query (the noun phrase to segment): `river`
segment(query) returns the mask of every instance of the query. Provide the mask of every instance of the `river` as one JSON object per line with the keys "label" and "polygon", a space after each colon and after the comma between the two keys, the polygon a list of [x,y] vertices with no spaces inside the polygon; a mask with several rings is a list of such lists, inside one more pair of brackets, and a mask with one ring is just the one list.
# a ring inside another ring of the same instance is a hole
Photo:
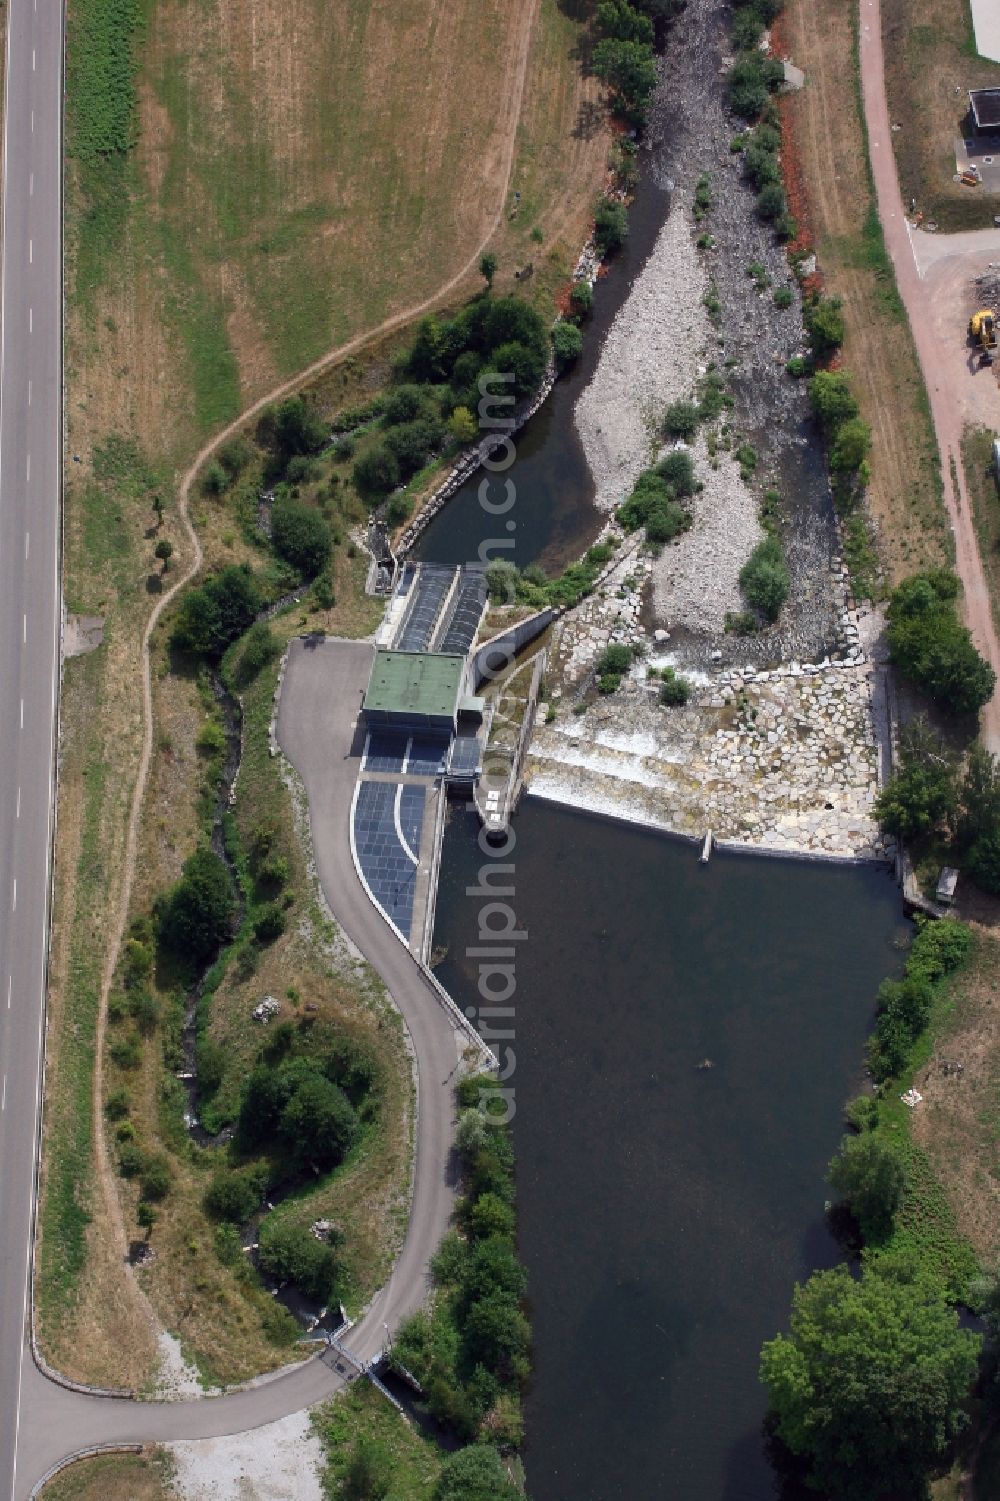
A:
{"label": "river", "polygon": [[[839,1257],[824,1220],[825,1168],[842,1132],[842,1105],[860,1085],[864,1045],[879,979],[901,968],[905,929],[897,887],[883,870],[718,853],[703,867],[691,845],[527,797],[515,820],[511,903],[528,938],[517,946],[514,1031],[520,1249],[529,1274],[535,1374],[526,1405],[525,1464],[532,1501],[769,1501],[775,1490],[760,1431],[766,1403],[757,1375],[760,1342],[786,1326],[793,1284]],[[479,897],[467,895],[483,865],[474,814],[455,808],[446,835],[435,940],[448,951],[436,973],[462,1007],[477,1005]]]}

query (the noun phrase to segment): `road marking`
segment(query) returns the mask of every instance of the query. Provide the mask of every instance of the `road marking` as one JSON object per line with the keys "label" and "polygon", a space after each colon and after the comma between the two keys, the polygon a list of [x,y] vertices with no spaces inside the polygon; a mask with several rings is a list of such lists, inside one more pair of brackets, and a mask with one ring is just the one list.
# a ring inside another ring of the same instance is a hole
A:
{"label": "road marking", "polygon": [[32,50],[32,70],[35,71],[36,69],[36,50],[34,47]]}
{"label": "road marking", "polygon": [[6,1073],[3,1077],[2,1098],[0,1101],[0,1110],[5,1110],[6,1090]]}
{"label": "road marking", "polygon": [[26,644],[27,634],[27,626],[26,611],[23,615],[23,644]]}
{"label": "road marking", "polygon": [[34,190],[34,174],[32,171],[29,176],[29,196],[33,196]]}
{"label": "road marking", "polygon": [[29,238],[29,264],[33,264],[33,240]]}
{"label": "road marking", "polygon": [[21,789],[19,785],[17,792],[16,809],[16,816],[19,820],[20,815]]}
{"label": "road marking", "polygon": [[29,307],[29,333],[33,332],[33,309]]}
{"label": "road marking", "polygon": [[[25,537],[25,560],[27,560],[29,556],[30,540],[30,533],[26,532]],[[30,381],[29,383],[29,393],[30,391]],[[29,400],[30,402],[30,395]]]}
{"label": "road marking", "polygon": [[28,406],[31,407],[32,395],[32,383],[29,378],[28,385]]}
{"label": "road marking", "polygon": [[26,482],[30,484],[31,462],[31,457],[28,453],[26,461]]}
{"label": "road marking", "polygon": [[34,110],[31,110],[31,133],[34,133],[34,125],[35,121]]}
{"label": "road marking", "polygon": [[20,726],[23,730],[24,720],[24,704],[23,697],[20,701]]}
{"label": "road marking", "polygon": [[17,880],[15,877],[13,881],[12,906],[12,911],[16,911],[17,889]]}
{"label": "road marking", "polygon": [[8,987],[7,1008],[10,1009],[11,1005],[12,983],[12,976],[9,975],[8,982]]}

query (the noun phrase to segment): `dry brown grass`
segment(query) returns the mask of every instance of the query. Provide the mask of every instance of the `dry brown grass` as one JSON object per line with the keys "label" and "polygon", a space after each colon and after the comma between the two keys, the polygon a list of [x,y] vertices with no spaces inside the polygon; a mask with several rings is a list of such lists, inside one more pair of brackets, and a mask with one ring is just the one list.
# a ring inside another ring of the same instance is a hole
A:
{"label": "dry brown grass", "polygon": [[153,1450],[147,1450],[140,1454],[110,1454],[79,1461],[64,1470],[45,1486],[40,1494],[44,1501],[173,1501],[177,1494],[171,1482],[171,1464],[166,1454]]}
{"label": "dry brown grass", "polygon": [[[928,1153],[937,1179],[945,1191],[960,1230],[984,1262],[994,1263],[1000,1253],[1000,1036],[998,975],[1000,971],[1000,932],[995,903],[991,903],[993,927],[974,922],[975,945],[969,965],[953,983],[953,1010],[938,1034],[931,1062],[914,1081],[925,1102],[913,1115],[913,1137]],[[946,1074],[941,1067],[944,1062],[963,1064],[961,1075]]]}
{"label": "dry brown grass", "polygon": [[955,230],[989,226],[1000,207],[1000,196],[953,183],[956,164],[954,144],[963,134],[962,124],[968,108],[967,90],[1000,85],[1000,66],[976,55],[968,0],[881,0],[887,94],[891,121],[901,127],[892,135],[904,204],[914,199],[928,222],[937,222],[942,229]]}
{"label": "dry brown grass", "polygon": [[846,332],[842,363],[851,373],[864,418],[872,427],[871,482],[867,502],[877,530],[880,554],[891,583],[923,566],[945,562],[945,526],[939,486],[937,451],[912,338],[881,249],[881,236],[874,221],[860,103],[856,87],[852,0],[791,0],[782,22],[791,55],[807,74],[806,88],[789,101],[795,142],[801,155],[820,266],[829,291],[843,298]]}

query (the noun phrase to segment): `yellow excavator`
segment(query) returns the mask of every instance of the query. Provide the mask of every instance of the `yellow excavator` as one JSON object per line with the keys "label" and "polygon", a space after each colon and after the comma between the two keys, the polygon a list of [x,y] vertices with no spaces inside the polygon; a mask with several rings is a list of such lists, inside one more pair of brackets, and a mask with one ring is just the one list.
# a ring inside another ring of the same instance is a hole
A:
{"label": "yellow excavator", "polygon": [[984,309],[975,313],[970,320],[968,331],[970,340],[980,351],[984,363],[992,364],[997,348],[996,313],[990,309]]}

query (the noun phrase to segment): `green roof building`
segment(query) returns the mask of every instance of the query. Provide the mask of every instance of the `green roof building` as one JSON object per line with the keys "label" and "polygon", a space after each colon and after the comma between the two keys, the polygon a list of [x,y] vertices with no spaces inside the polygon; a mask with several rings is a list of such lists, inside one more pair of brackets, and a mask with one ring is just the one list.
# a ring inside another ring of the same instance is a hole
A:
{"label": "green roof building", "polygon": [[463,686],[466,664],[465,656],[377,649],[363,706],[365,720],[371,724],[397,725],[402,728],[429,728],[455,731],[458,707]]}

